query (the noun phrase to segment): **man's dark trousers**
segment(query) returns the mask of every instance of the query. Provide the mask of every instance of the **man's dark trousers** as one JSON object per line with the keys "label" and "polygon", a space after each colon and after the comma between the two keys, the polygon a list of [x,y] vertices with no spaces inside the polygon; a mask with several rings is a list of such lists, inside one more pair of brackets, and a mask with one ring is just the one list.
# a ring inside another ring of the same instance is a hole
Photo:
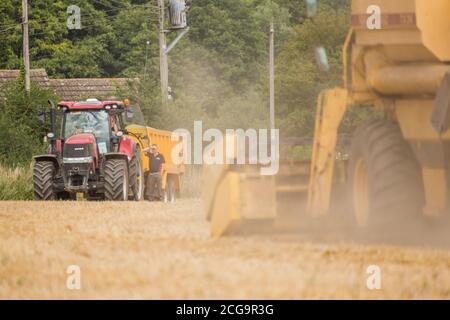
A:
{"label": "man's dark trousers", "polygon": [[149,173],[147,180],[147,185],[148,195],[150,200],[162,200],[163,198],[162,183],[162,176],[160,172],[155,172],[157,173]]}

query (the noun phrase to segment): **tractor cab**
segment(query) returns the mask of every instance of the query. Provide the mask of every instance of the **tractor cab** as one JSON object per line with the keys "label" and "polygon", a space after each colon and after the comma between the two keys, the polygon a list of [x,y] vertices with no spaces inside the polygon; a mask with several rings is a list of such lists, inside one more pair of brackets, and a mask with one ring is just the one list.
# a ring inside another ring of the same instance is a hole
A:
{"label": "tractor cab", "polygon": [[58,107],[62,114],[62,128],[59,142],[56,149],[58,154],[61,156],[62,173],[65,189],[72,192],[84,192],[89,189],[89,181],[98,181],[97,177],[100,176],[101,167],[106,155],[118,153],[120,149],[120,145],[123,141],[122,121],[121,116],[125,109],[125,104],[120,101],[110,101],[102,102],[96,99],[89,99],[85,101],[75,102],[59,102]]}
{"label": "tractor cab", "polygon": [[124,103],[117,101],[101,102],[96,99],[87,99],[89,100],[78,102],[60,102],[57,107],[62,113],[62,128],[60,137],[62,142],[70,144],[73,140],[80,141],[80,139],[89,141],[94,137],[99,156],[111,152],[117,152],[118,144],[123,133],[122,129],[123,125],[122,115],[125,109]]}

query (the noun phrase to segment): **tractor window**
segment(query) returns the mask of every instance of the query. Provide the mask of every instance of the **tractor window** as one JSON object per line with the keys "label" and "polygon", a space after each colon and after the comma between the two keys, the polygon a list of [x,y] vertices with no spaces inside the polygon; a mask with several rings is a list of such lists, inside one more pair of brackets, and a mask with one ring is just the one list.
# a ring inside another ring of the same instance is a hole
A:
{"label": "tractor window", "polygon": [[88,111],[72,112],[66,113],[65,117],[64,132],[64,138],[66,139],[73,135],[77,134],[86,133],[93,133],[97,140],[97,144],[104,143],[109,147],[110,137],[110,133],[109,118],[107,112],[103,110],[98,111]]}
{"label": "tractor window", "polygon": [[134,105],[132,106],[127,106],[126,110],[124,114],[125,114],[124,120],[125,126],[131,125],[135,125],[146,126],[146,124],[143,113],[138,105]]}

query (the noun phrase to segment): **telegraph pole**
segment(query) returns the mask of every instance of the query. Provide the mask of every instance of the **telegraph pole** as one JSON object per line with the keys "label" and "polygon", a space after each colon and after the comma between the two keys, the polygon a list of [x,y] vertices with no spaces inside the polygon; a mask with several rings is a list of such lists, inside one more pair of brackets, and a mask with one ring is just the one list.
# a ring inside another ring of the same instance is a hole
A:
{"label": "telegraph pole", "polygon": [[[160,32],[159,40],[160,52],[160,75],[161,81],[162,101],[163,107],[167,107],[169,100],[169,82],[168,57],[169,53],[186,34],[189,30],[186,20],[186,5],[184,0],[172,0],[170,5],[171,11],[171,21],[172,27],[168,30],[165,29],[165,0],[158,0]],[[175,31],[176,30],[183,30],[167,47],[166,36],[167,32]]]}
{"label": "telegraph pole", "polygon": [[28,19],[28,5],[27,0],[22,0],[22,19],[23,41],[23,54],[25,73],[25,90],[28,95],[30,92],[30,67],[29,46],[29,42]]}
{"label": "telegraph pole", "polygon": [[270,25],[269,48],[270,61],[269,65],[270,97],[270,127],[271,129],[275,129],[275,81],[274,58],[274,31],[275,33],[273,21]]}
{"label": "telegraph pole", "polygon": [[166,31],[164,26],[165,22],[165,0],[158,0],[159,10],[159,17],[160,33],[159,37],[160,57],[160,73],[161,83],[162,101],[163,107],[167,107],[168,101],[168,65],[166,49],[167,48],[166,41]]}

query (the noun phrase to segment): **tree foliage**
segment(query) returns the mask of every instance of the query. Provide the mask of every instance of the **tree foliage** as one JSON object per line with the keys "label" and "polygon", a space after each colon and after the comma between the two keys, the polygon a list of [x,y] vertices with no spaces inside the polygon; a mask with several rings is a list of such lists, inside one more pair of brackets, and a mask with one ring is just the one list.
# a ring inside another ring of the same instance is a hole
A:
{"label": "tree foliage", "polygon": [[[35,0],[29,2],[31,68],[44,67],[51,77],[67,78],[112,77],[140,77],[140,93],[121,93],[131,95],[140,104],[150,126],[172,128],[192,126],[194,120],[203,120],[207,126],[226,127],[259,127],[268,125],[268,38],[270,21],[275,23],[276,55],[276,85],[277,123],[283,136],[300,136],[311,135],[317,94],[323,88],[339,84],[341,80],[341,48],[349,23],[349,0],[319,0],[318,15],[312,19],[306,18],[304,1],[280,0],[193,0],[188,16],[189,33],[170,54],[170,83],[173,99],[167,111],[162,109],[160,104],[157,0]],[[0,4],[0,68],[9,69],[20,68],[22,55],[21,20],[20,0],[2,0]],[[66,26],[68,5],[78,5],[81,9],[81,30],[69,30]],[[315,64],[314,50],[318,46],[326,47],[331,68],[329,73],[320,72]],[[24,105],[24,101],[9,100],[2,108],[15,104]],[[2,120],[1,127],[7,126],[8,120]],[[169,34],[169,42],[177,35]]]}
{"label": "tree foliage", "polygon": [[37,83],[31,82],[31,89],[29,95],[25,94],[23,76],[17,80],[6,85],[3,89],[4,98],[0,102],[0,126],[2,134],[0,136],[0,164],[6,164],[10,166],[22,165],[30,162],[33,155],[40,154],[45,151],[45,146],[43,142],[43,138],[50,128],[40,125],[37,120],[38,109],[48,106],[47,101],[55,98],[54,94],[47,89],[43,89]]}

